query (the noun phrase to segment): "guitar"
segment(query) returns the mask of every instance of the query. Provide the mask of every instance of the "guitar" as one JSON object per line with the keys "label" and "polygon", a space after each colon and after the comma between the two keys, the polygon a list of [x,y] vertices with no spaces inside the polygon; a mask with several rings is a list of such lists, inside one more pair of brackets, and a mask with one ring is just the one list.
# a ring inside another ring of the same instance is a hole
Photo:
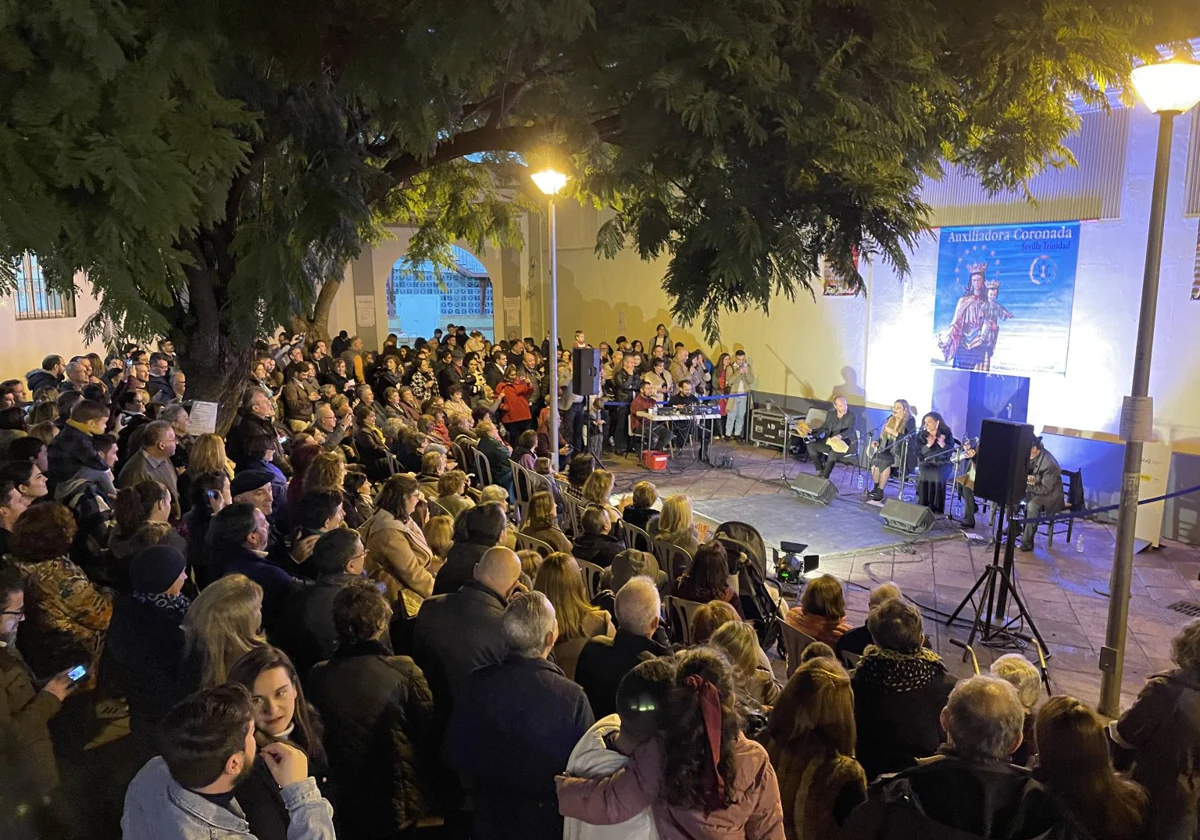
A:
{"label": "guitar", "polygon": [[956,463],[973,458],[977,450],[979,438],[969,438],[962,441],[957,451],[951,456],[951,463]]}

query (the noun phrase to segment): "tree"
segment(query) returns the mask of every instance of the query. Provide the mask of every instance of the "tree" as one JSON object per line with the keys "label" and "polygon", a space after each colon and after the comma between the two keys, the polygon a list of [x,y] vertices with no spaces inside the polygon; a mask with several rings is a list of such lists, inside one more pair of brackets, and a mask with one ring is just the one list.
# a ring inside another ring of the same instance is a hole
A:
{"label": "tree", "polygon": [[822,255],[857,279],[849,254],[857,248],[905,268],[905,251],[927,225],[919,179],[948,163],[976,172],[990,189],[1019,185],[1042,168],[1071,163],[1062,141],[1076,125],[1071,97],[1103,105],[1102,89],[1126,81],[1132,58],[1196,33],[1188,1],[1011,0],[999,11],[950,0],[650,0],[626,5],[569,0],[391,0],[127,1],[14,0],[0,23],[0,104],[10,116],[0,134],[0,247],[10,258],[28,249],[42,255],[52,285],[69,286],[74,271],[85,270],[101,301],[91,332],[140,337],[167,333],[180,349],[193,394],[221,402],[228,423],[257,337],[284,323],[320,332],[345,262],[394,222],[416,225],[410,256],[444,262],[449,241],[516,242],[518,216],[525,211],[523,164],[565,148],[577,197],[617,210],[597,242],[604,254],[632,244],[643,257],[670,256],[664,284],[678,317],[716,335],[721,310],[758,306],[807,288]]}

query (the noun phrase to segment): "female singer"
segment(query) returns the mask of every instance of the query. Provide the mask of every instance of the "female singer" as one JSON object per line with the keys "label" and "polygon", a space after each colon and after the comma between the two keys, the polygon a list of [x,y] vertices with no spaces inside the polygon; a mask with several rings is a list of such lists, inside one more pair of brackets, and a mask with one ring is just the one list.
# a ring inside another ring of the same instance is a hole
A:
{"label": "female singer", "polygon": [[951,431],[937,412],[930,412],[922,419],[922,431],[917,435],[919,466],[917,493],[917,502],[938,514],[944,514],[947,479],[952,468],[950,457],[956,444]]}
{"label": "female singer", "polygon": [[[900,399],[894,403],[892,414],[884,426],[878,441],[873,444],[872,476],[875,485],[868,495],[872,500],[879,501],[883,499],[885,487],[893,468],[900,466],[902,478],[907,471],[907,463],[912,462],[905,453],[916,443],[909,440],[909,446],[897,442],[912,434],[917,427],[907,400]],[[899,459],[904,454],[906,464],[901,464]]]}

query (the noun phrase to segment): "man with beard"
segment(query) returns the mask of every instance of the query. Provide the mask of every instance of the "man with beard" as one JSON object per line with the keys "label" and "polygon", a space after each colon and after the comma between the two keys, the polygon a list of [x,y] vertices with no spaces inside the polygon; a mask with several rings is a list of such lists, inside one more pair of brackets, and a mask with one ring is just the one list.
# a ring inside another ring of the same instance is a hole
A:
{"label": "man with beard", "polygon": [[253,771],[256,758],[261,757],[279,788],[278,794],[288,815],[288,840],[332,840],[335,836],[331,807],[308,772],[308,759],[301,750],[283,741],[274,741],[258,749],[255,738],[254,708],[248,690],[239,684],[228,683],[195,693],[174,707],[162,723],[162,754],[150,760],[129,785],[121,824],[125,838],[172,838],[176,840],[214,836],[254,838],[233,790]]}

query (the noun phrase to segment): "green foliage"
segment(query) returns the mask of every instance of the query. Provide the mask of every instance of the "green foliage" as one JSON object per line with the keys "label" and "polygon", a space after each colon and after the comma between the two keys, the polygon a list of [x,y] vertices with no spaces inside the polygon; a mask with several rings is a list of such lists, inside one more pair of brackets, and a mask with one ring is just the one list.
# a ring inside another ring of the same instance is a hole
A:
{"label": "green foliage", "polygon": [[202,392],[232,388],[253,339],[313,307],[340,278],[344,264],[393,223],[416,225],[411,257],[445,263],[448,243],[518,243],[520,215],[532,206],[523,165],[569,149],[575,197],[617,210],[596,244],[607,255],[631,243],[643,257],[669,256],[664,284],[678,317],[716,336],[721,311],[768,306],[773,297],[806,290],[822,256],[853,278],[852,252],[862,251],[906,269],[905,253],[927,226],[919,182],[948,163],[976,172],[989,189],[1017,188],[1043,167],[1072,163],[1061,141],[1076,126],[1072,99],[1104,106],[1103,89],[1126,81],[1132,57],[1149,55],[1155,43],[1195,35],[1194,0],[1011,0],[1001,5],[949,0],[649,0],[625,5],[572,0],[255,0],[5,0],[0,13],[0,257],[35,250],[61,288],[85,270],[102,303],[90,330],[107,336],[169,333],[191,363],[190,378]]}

